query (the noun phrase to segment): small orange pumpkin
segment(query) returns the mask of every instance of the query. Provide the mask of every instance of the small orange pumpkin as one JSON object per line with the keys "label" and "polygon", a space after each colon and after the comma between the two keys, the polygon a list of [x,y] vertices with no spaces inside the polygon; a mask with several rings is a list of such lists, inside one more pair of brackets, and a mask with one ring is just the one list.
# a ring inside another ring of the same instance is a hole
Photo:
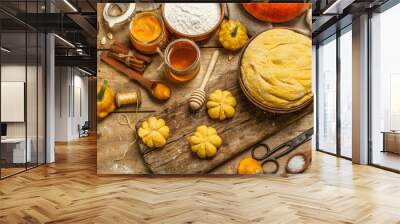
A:
{"label": "small orange pumpkin", "polygon": [[248,157],[240,161],[240,162],[237,169],[237,173],[240,174],[261,174],[263,173],[263,169],[260,163],[256,160],[252,158]]}
{"label": "small orange pumpkin", "polygon": [[245,10],[251,15],[259,20],[266,22],[273,23],[282,23],[287,22],[299,16],[303,13],[309,8],[310,4],[308,3],[242,3]]}

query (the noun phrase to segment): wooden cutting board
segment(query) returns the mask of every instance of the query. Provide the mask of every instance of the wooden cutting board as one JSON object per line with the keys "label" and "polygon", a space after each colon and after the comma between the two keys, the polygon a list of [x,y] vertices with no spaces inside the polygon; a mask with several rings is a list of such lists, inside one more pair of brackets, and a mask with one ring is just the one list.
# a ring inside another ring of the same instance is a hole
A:
{"label": "wooden cutting board", "polygon": [[[238,103],[235,116],[231,119],[223,121],[216,121],[209,118],[205,107],[195,113],[190,111],[187,101],[187,98],[183,99],[170,107],[152,116],[164,119],[170,130],[170,135],[165,146],[160,149],[150,149],[146,147],[139,141],[140,152],[143,157],[144,162],[151,172],[158,174],[199,174],[209,172],[218,166],[231,159],[240,153],[248,149],[253,145],[261,141],[302,118],[313,111],[313,105],[311,104],[300,111],[288,114],[275,114],[263,112],[251,104],[242,92],[238,83],[236,74],[232,74],[230,79],[221,80],[215,79],[211,81],[208,86],[208,93],[218,89],[228,89],[236,98]],[[191,151],[188,139],[199,125],[205,125],[215,127],[223,142],[215,157],[206,160],[200,159],[194,154]],[[138,121],[136,125],[136,130],[138,130],[142,122],[148,118],[145,118]]]}

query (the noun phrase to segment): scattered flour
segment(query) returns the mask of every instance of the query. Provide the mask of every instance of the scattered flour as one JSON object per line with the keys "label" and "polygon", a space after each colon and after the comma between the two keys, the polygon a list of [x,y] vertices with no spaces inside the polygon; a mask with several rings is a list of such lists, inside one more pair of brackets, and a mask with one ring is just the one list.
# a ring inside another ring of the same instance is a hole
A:
{"label": "scattered flour", "polygon": [[219,3],[190,3],[192,4],[184,3],[166,3],[164,9],[164,13],[167,21],[169,25],[179,32],[188,35],[197,35],[205,33],[211,30],[218,22],[220,18],[221,14],[220,7]]}

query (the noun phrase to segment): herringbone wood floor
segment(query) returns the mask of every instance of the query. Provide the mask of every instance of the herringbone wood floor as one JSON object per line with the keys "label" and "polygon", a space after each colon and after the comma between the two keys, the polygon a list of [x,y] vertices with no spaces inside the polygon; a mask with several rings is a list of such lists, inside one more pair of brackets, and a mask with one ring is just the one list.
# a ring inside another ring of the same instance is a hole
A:
{"label": "herringbone wood floor", "polygon": [[375,223],[400,223],[400,175],[366,166],[353,165],[348,161],[315,152],[312,167],[305,174],[287,177],[250,177],[214,178],[206,177],[158,178],[123,176],[103,177],[96,176],[96,146],[94,137],[78,142],[57,145],[57,163],[43,166],[0,182],[0,223],[173,223]]}

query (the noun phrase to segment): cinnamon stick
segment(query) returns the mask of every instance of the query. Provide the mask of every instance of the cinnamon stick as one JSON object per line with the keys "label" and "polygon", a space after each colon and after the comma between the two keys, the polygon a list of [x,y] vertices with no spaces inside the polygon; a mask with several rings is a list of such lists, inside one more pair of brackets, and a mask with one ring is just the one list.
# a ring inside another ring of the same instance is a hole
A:
{"label": "cinnamon stick", "polygon": [[103,52],[100,57],[102,61],[103,61],[116,70],[122,73],[132,79],[136,81],[144,87],[149,91],[152,92],[152,88],[154,84],[154,82],[145,78],[137,72],[124,65],[124,64],[113,58],[108,55],[108,52]]}
{"label": "cinnamon stick", "polygon": [[110,49],[112,52],[125,54],[127,55],[131,52],[133,52],[133,56],[134,56],[139,59],[146,62],[147,63],[151,63],[152,60],[151,57],[146,56],[135,51],[129,48],[123,44],[119,42],[113,42],[113,43],[110,47]]}
{"label": "cinnamon stick", "polygon": [[143,61],[144,61],[149,64],[149,62],[150,64],[152,60],[151,57],[146,56],[136,52],[135,55],[135,57]]}
{"label": "cinnamon stick", "polygon": [[123,63],[133,69],[141,73],[143,73],[145,69],[145,66],[144,61],[139,60],[135,58],[134,57],[134,56],[123,57],[123,55],[121,58],[120,54],[112,53],[114,52],[109,52],[109,56]]}
{"label": "cinnamon stick", "polygon": [[132,63],[137,64],[144,65],[145,62],[144,61],[137,58],[133,56],[129,57],[128,60]]}
{"label": "cinnamon stick", "polygon": [[138,72],[143,73],[145,69],[144,65],[140,65],[131,63],[127,63],[129,64],[125,64],[127,65],[133,69],[137,70]]}
{"label": "cinnamon stick", "polygon": [[130,63],[139,65],[144,66],[144,61],[138,59],[133,56],[126,56],[122,54],[118,54],[113,52],[109,52],[109,56],[113,57],[113,58],[118,60],[127,64],[131,64]]}

